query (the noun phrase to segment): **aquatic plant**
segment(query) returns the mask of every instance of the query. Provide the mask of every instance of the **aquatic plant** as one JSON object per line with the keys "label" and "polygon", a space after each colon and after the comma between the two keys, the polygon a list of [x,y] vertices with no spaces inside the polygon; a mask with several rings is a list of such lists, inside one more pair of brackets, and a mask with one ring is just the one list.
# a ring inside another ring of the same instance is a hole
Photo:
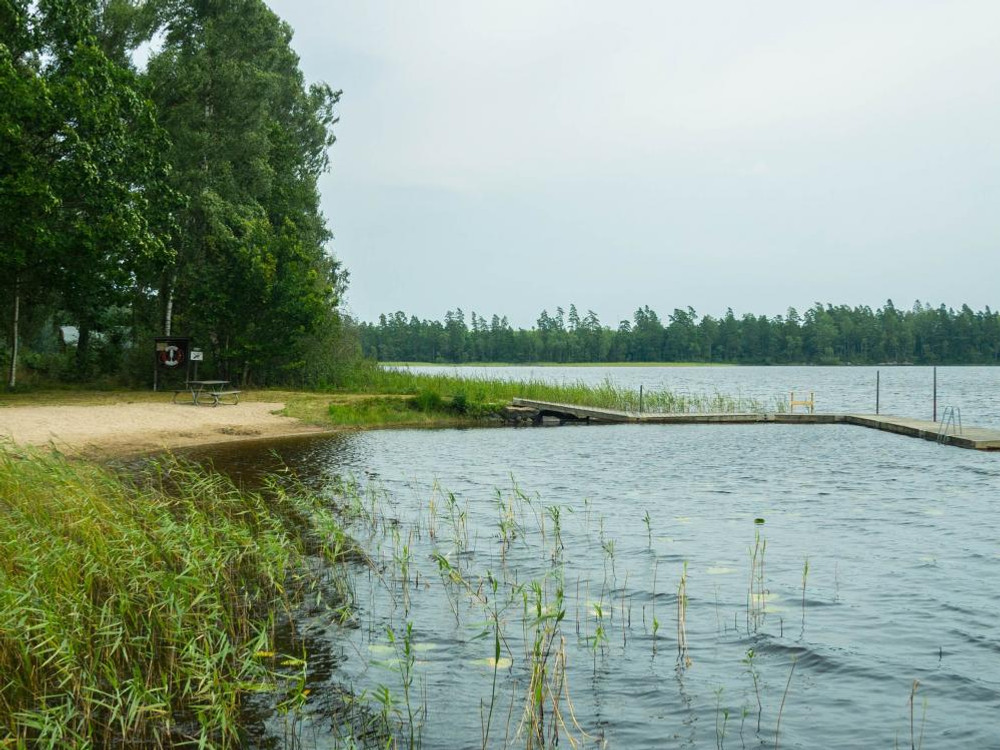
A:
{"label": "aquatic plant", "polygon": [[[722,750],[724,746],[726,730],[728,724],[729,714],[729,708],[723,708],[721,704],[724,689],[721,685],[716,691],[716,742],[718,750]],[[719,720],[721,714],[722,719],[721,726]]]}
{"label": "aquatic plant", "polygon": [[917,750],[922,747],[925,720],[926,718],[927,702],[924,698],[919,738],[915,738],[914,731],[914,701],[920,684],[920,680],[914,679],[911,688],[909,699],[909,722],[911,750]]}
{"label": "aquatic plant", "polygon": [[[390,645],[396,650],[397,656],[395,664],[400,677],[404,706],[406,712],[405,727],[408,737],[407,747],[411,750],[421,747],[420,736],[420,729],[423,721],[417,719],[420,712],[415,710],[411,694],[413,685],[415,657],[413,630],[412,622],[406,622],[402,636],[399,640],[391,627],[387,627],[387,635]],[[423,714],[426,710],[426,705],[423,706]]]}
{"label": "aquatic plant", "polygon": [[521,531],[514,508],[514,495],[505,498],[498,488],[496,494],[499,536],[501,544],[501,556],[504,560],[511,543],[517,538]]}
{"label": "aquatic plant", "polygon": [[[373,547],[385,543],[379,562],[382,574],[368,573],[374,591],[368,611],[370,642],[384,637],[386,622],[394,631],[399,653],[390,668],[405,671],[404,617],[413,629],[439,628],[450,607],[456,627],[447,648],[463,654],[474,670],[465,671],[456,704],[465,706],[462,741],[486,747],[549,747],[574,744],[568,737],[586,738],[588,730],[600,736],[600,722],[581,729],[569,699],[570,687],[583,683],[593,685],[585,699],[598,701],[620,658],[630,662],[631,596],[643,602],[642,628],[649,634],[654,659],[663,637],[657,598],[676,606],[677,680],[684,701],[686,689],[700,690],[701,675],[692,675],[691,639],[698,633],[687,620],[694,584],[686,560],[672,592],[658,593],[658,561],[679,559],[674,551],[657,550],[662,538],[651,544],[651,523],[644,522],[650,552],[643,552],[640,540],[624,535],[614,540],[606,531],[621,528],[586,500],[590,518],[568,513],[572,506],[538,504],[512,482],[512,486],[481,497],[470,491],[467,500],[434,485],[432,502],[416,500],[408,517],[402,503],[387,503],[400,517],[376,525]],[[723,746],[739,711],[741,739],[747,717],[756,712],[758,740],[771,744],[760,735],[771,664],[770,652],[757,654],[764,637],[755,635],[769,600],[765,564],[767,543],[756,519],[754,541],[749,549],[750,577],[736,575],[727,589],[724,578],[715,578],[717,621],[736,625],[737,638],[720,637],[733,651],[733,674],[740,674],[739,659],[743,656],[744,702],[727,705],[721,693],[716,695],[716,744]],[[393,722],[399,746],[424,741],[448,744],[455,731],[446,720],[444,728],[426,723],[429,708],[413,687],[410,697],[415,724],[411,720],[402,679],[393,686],[396,695],[383,706],[375,696],[372,709]],[[453,668],[444,652],[427,663],[427,679],[437,693]],[[774,700],[774,744],[780,743],[791,678],[779,703]],[[483,551],[451,543],[475,534],[483,529],[496,541]],[[394,607],[404,580],[410,580],[410,609]],[[576,638],[565,638],[562,627],[566,613],[576,612]],[[421,575],[426,560],[438,569],[434,581],[417,585]],[[576,578],[575,596],[563,580],[570,565]],[[739,571],[719,565],[707,568],[711,576]],[[371,678],[363,668],[352,678],[370,686]],[[738,623],[746,593],[746,632]],[[716,669],[717,655],[706,656],[706,667]],[[807,587],[811,558],[801,571]],[[638,552],[643,568],[629,570]],[[413,644],[411,654],[435,644]],[[421,539],[421,529],[438,528]],[[353,507],[355,502],[344,498],[342,507]],[[351,489],[367,497],[367,489]]]}
{"label": "aquatic plant", "polygon": [[684,668],[690,667],[692,663],[689,653],[687,638],[686,617],[688,603],[687,596],[687,563],[685,560],[677,591],[677,634],[678,664]]}
{"label": "aquatic plant", "polygon": [[809,572],[809,558],[807,555],[804,560],[802,576],[802,615],[803,625],[804,625],[806,598],[806,592],[807,580]]}
{"label": "aquatic plant", "polygon": [[660,627],[660,623],[656,616],[655,604],[656,600],[656,578],[657,574],[658,560],[654,557],[652,576],[651,605],[652,637],[652,652],[655,657],[657,650],[657,635]]}
{"label": "aquatic plant", "polygon": [[796,665],[796,658],[793,656],[788,678],[782,696],[777,716],[775,731],[775,737],[774,746],[775,750],[779,748],[781,718]]}
{"label": "aquatic plant", "polygon": [[[408,421],[420,421],[429,415],[444,418],[450,416],[484,417],[496,414],[515,397],[638,412],[640,404],[640,390],[619,385],[609,378],[595,385],[579,381],[556,383],[540,379],[513,380],[485,377],[461,377],[456,374],[428,374],[400,368],[372,365],[361,369],[341,382],[335,392],[374,394],[369,399],[335,402],[336,410],[331,409],[331,415],[337,423],[354,424],[407,421],[406,410],[412,412]],[[708,394],[691,394],[674,392],[667,389],[644,389],[642,396],[642,412],[647,413],[755,413],[787,411],[787,405],[783,398],[764,400],[742,394],[732,395],[715,392]],[[420,406],[411,408],[389,396],[405,396],[419,399]],[[456,398],[461,406],[460,412],[454,408]]]}
{"label": "aquatic plant", "polygon": [[564,547],[562,536],[562,526],[561,522],[562,514],[562,508],[558,505],[551,505],[546,507],[546,511],[553,522],[554,532],[553,544],[551,556],[553,563],[557,562],[561,557]]}
{"label": "aquatic plant", "polygon": [[[526,699],[517,735],[524,738],[526,750],[541,750],[559,746],[559,737],[564,736],[572,747],[579,743],[574,736],[580,729],[572,712],[572,705],[568,698],[568,684],[566,680],[566,646],[560,630],[560,624],[565,617],[564,594],[561,586],[556,587],[554,602],[548,603],[545,586],[533,580],[528,588],[532,594],[531,602],[533,613],[530,623],[533,633],[529,662],[529,680],[526,692]],[[565,699],[569,713],[569,722],[564,715],[562,706]]]}
{"label": "aquatic plant", "polygon": [[760,728],[763,710],[758,673],[755,661],[757,654],[752,647],[747,649],[745,657],[743,661],[752,679],[754,691],[758,707],[757,714],[757,732],[760,733]]}
{"label": "aquatic plant", "polygon": [[497,682],[501,659],[501,635],[500,612],[498,604],[498,594],[499,582],[490,572],[488,578],[488,583],[492,596],[492,608],[490,612],[494,638],[494,649],[491,688],[488,713],[484,720],[482,716],[483,707],[481,702],[480,710],[482,725],[482,749],[486,750],[489,742],[489,737],[497,696]]}
{"label": "aquatic plant", "polygon": [[764,572],[765,556],[767,543],[760,533],[759,526],[763,524],[763,519],[755,519],[755,531],[754,546],[749,550],[750,572],[747,596],[746,619],[746,628],[748,633],[757,631],[762,624],[765,614],[767,593],[764,581]]}
{"label": "aquatic plant", "polygon": [[[275,621],[308,590],[325,600],[335,611],[349,606],[347,587],[321,587],[305,565],[307,553],[342,561],[351,551],[350,543],[322,502],[279,477],[268,479],[260,492],[241,491],[225,478],[169,457],[149,463],[126,480],[107,470],[50,455],[0,450],[0,646],[0,746],[197,745],[227,747],[239,745],[238,717],[243,695],[252,690],[280,690],[279,678],[259,654],[271,653]],[[290,685],[283,708],[295,709],[305,688]]]}

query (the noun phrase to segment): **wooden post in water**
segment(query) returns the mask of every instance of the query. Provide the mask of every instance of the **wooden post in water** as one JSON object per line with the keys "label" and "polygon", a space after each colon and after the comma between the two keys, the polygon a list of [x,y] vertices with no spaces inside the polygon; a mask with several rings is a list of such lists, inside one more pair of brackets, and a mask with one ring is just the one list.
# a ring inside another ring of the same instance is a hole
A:
{"label": "wooden post in water", "polygon": [[932,421],[937,422],[937,369],[934,365],[933,372],[933,414]]}
{"label": "wooden post in water", "polygon": [[877,416],[880,412],[880,371],[877,370],[876,375],[876,407],[875,412]]}
{"label": "wooden post in water", "polygon": [[641,414],[643,411],[643,385],[640,384],[639,399],[639,413]]}

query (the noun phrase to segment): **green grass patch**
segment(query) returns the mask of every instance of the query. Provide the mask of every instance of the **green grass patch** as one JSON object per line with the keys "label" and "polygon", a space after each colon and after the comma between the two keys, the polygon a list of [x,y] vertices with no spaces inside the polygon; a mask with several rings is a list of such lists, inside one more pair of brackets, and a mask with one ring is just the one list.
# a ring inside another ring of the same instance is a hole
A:
{"label": "green grass patch", "polygon": [[393,396],[354,399],[346,402],[334,401],[328,405],[328,420],[336,425],[354,426],[420,424],[430,425],[442,418],[442,415],[432,412],[421,411],[411,398],[401,398]]}
{"label": "green grass patch", "polygon": [[[306,571],[305,554],[321,552],[336,561],[350,546],[327,508],[316,498],[271,479],[259,493],[239,490],[226,478],[168,458],[148,466],[126,480],[101,467],[70,462],[55,456],[0,449],[0,676],[0,747],[239,746],[238,720],[242,696],[249,690],[274,690],[276,704],[295,700],[290,684],[273,665],[273,632],[277,613],[291,610],[298,596],[318,581]],[[339,599],[330,606],[347,606]]]}
{"label": "green grass patch", "polygon": [[470,404],[464,392],[459,391],[443,395],[441,391],[423,387],[413,395],[386,395],[367,397],[356,397],[344,400],[336,399],[330,401],[327,412],[327,419],[334,424],[348,426],[386,426],[407,425],[428,426],[462,424],[490,417],[498,411],[499,407],[492,405]]}
{"label": "green grass patch", "polygon": [[[472,419],[495,413],[515,397],[593,407],[638,411],[640,406],[640,390],[618,385],[609,378],[596,385],[578,381],[555,383],[538,378],[520,380],[480,377],[463,378],[451,373],[422,373],[417,370],[399,370],[368,362],[359,365],[343,379],[339,390],[355,393],[364,392],[415,396],[425,392],[435,392],[443,403],[456,403],[455,413]],[[787,407],[783,400],[768,401],[719,393],[703,394],[683,394],[664,389],[647,389],[642,395],[642,409],[647,412],[751,413],[784,411]]]}

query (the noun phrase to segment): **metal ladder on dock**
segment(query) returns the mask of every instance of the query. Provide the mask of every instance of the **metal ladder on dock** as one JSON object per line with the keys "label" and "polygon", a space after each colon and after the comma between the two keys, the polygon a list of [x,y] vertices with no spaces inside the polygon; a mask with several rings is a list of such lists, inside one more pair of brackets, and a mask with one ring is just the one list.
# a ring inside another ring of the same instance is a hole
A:
{"label": "metal ladder on dock", "polygon": [[949,406],[944,409],[937,436],[937,442],[941,444],[945,443],[948,436],[950,427],[952,431],[951,434],[961,435],[963,431],[961,413],[960,407]]}

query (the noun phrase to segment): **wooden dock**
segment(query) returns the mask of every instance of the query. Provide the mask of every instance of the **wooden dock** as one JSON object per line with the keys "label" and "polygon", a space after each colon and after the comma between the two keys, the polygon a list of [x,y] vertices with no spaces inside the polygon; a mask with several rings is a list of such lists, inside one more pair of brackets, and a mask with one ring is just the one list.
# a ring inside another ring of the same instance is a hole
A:
{"label": "wooden dock", "polygon": [[513,405],[517,408],[534,411],[540,419],[550,418],[561,422],[584,422],[598,424],[642,423],[647,424],[738,424],[761,423],[794,424],[848,424],[886,431],[905,436],[929,440],[952,446],[985,451],[1000,451],[1000,431],[975,427],[958,428],[952,425],[944,428],[940,422],[884,415],[824,413],[639,413],[517,398],[513,398]]}

